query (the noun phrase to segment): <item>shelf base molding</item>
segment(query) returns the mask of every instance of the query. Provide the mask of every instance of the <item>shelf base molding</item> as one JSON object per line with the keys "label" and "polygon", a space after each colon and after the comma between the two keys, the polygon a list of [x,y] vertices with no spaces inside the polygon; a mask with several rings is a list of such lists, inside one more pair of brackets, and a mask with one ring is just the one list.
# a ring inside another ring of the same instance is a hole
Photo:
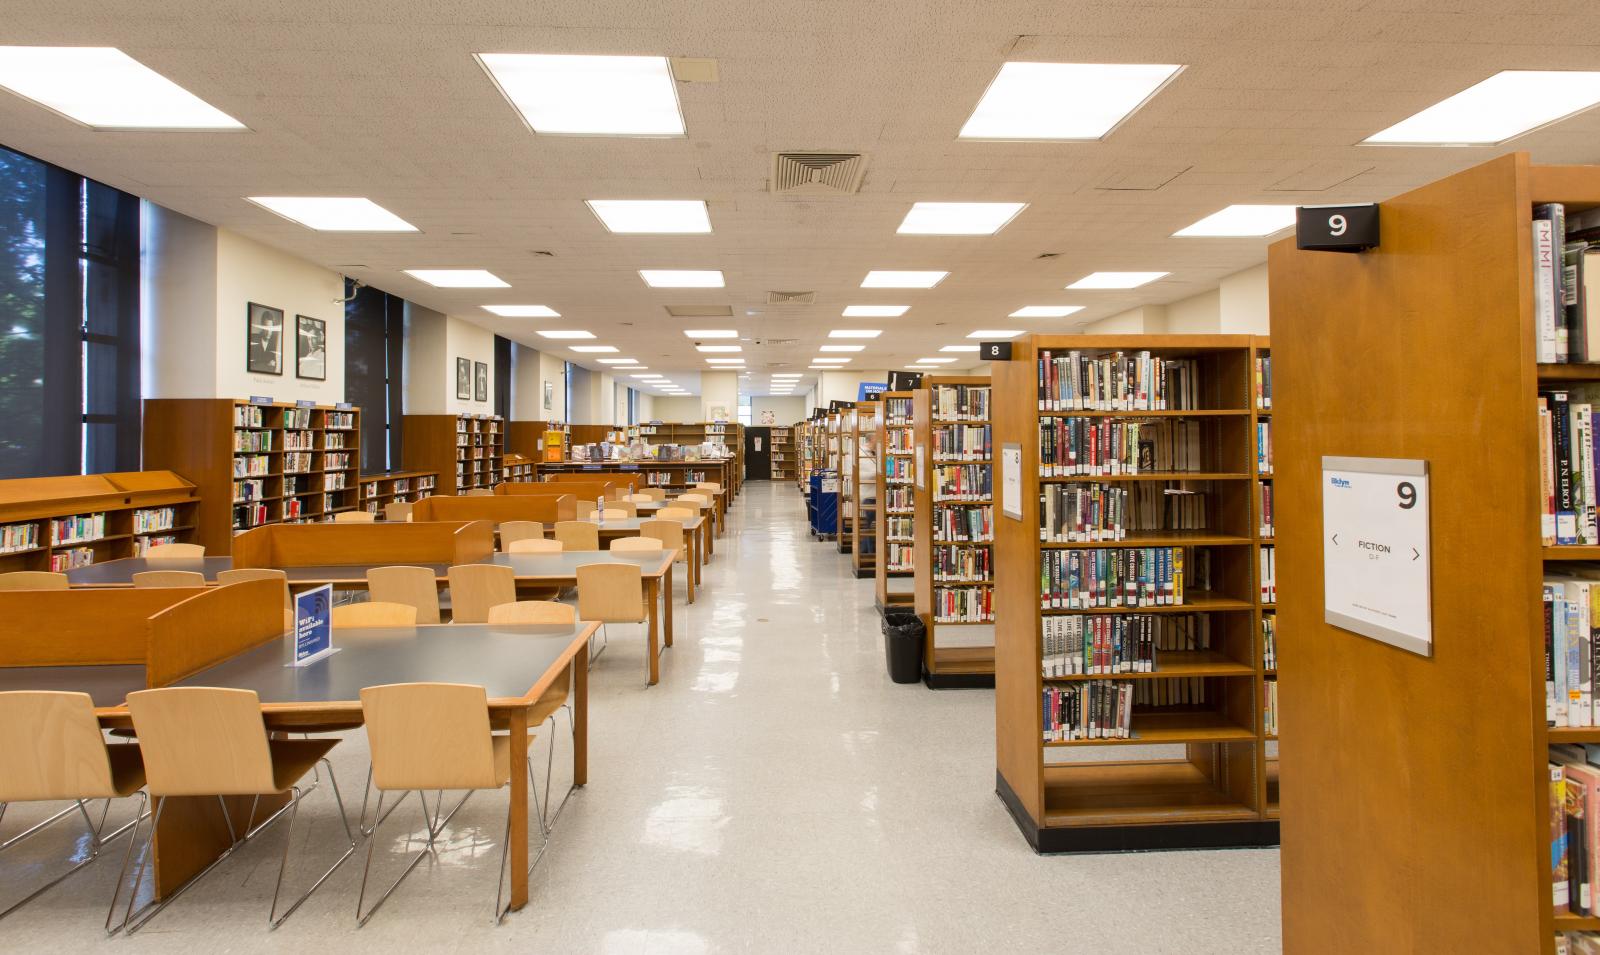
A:
{"label": "shelf base molding", "polygon": [[996,772],[996,792],[1032,849],[1039,854],[1088,854],[1230,848],[1270,848],[1280,845],[1279,824],[1277,820],[1262,820],[1154,825],[1055,827],[1042,827],[1035,824],[1002,774]]}

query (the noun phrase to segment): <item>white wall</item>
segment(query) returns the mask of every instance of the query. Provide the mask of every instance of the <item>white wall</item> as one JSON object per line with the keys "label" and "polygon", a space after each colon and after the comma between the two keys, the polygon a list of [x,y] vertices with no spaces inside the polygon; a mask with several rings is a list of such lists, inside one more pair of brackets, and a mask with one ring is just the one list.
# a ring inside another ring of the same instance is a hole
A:
{"label": "white wall", "polygon": [[1079,329],[1081,333],[1091,335],[1161,333],[1165,331],[1167,318],[1166,306],[1153,305],[1138,307],[1121,312],[1096,322],[1086,324]]}
{"label": "white wall", "polygon": [[1268,334],[1270,325],[1267,285],[1267,266],[1263,264],[1223,278],[1218,287],[1163,306],[1155,305],[1136,307],[1082,327],[1078,330],[1084,334]]}
{"label": "white wall", "polygon": [[403,385],[403,414],[447,414],[446,395],[453,396],[455,384],[453,363],[444,360],[449,348],[447,318],[444,314],[407,301],[403,313],[405,343]]}
{"label": "white wall", "polygon": [[1166,308],[1167,321],[1164,331],[1168,334],[1216,334],[1221,332],[1220,291],[1213,289],[1169,304]]}
{"label": "white wall", "polygon": [[[562,358],[544,353],[540,353],[539,366],[540,396],[539,400],[541,410],[534,420],[541,420],[567,422],[565,362]],[[551,387],[551,408],[543,411],[543,388],[547,382]]]}
{"label": "white wall", "polygon": [[643,420],[659,420],[665,422],[692,423],[704,420],[702,400],[699,396],[676,397],[663,395],[653,396],[653,408],[651,416]]}
{"label": "white wall", "polygon": [[214,226],[144,201],[141,205],[141,292],[142,390],[145,398],[218,398],[215,361],[218,331],[216,270],[218,231]]}
{"label": "white wall", "polygon": [[572,406],[566,409],[567,421],[574,424],[594,424],[594,409],[592,405],[593,393],[591,379],[593,374],[587,369],[574,365],[571,369],[571,386]]}
{"label": "white wall", "polygon": [[804,419],[809,408],[805,398],[796,396],[753,396],[751,403],[752,414],[751,418],[752,424],[758,426],[762,424],[762,411],[773,411],[775,417],[774,426],[789,426]]}
{"label": "white wall", "polygon": [[714,421],[713,409],[721,409],[725,411],[727,421],[734,422],[738,421],[738,372],[728,371],[709,371],[700,373],[701,399],[701,408],[696,418],[681,419],[687,421]]}
{"label": "white wall", "polygon": [[[494,334],[489,330],[460,318],[451,316],[446,319],[447,347],[443,354],[449,385],[445,398],[446,414],[492,414],[494,410],[495,381]],[[471,376],[468,400],[457,398],[456,358],[465,358],[470,362]],[[478,363],[486,364],[488,379],[484,401],[477,400],[476,377]]]}
{"label": "white wall", "polygon": [[1223,278],[1220,287],[1221,332],[1227,333],[1268,335],[1270,331],[1268,288],[1268,267],[1264,264]]}
{"label": "white wall", "polygon": [[[311,400],[330,405],[344,400],[345,341],[344,284],[342,275],[222,229],[217,230],[216,289],[216,396],[270,395],[279,400]],[[283,310],[284,316],[282,375],[251,374],[246,368],[247,304],[252,302]],[[325,322],[325,380],[317,381],[296,377],[296,319],[300,314]]]}

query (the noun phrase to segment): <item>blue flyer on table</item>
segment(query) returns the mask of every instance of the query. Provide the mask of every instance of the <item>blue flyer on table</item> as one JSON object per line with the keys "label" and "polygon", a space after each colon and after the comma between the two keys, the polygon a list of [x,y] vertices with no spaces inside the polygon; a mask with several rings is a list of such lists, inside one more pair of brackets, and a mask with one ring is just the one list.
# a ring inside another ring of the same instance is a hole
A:
{"label": "blue flyer on table", "polygon": [[295,595],[295,659],[291,666],[303,666],[334,652],[331,642],[331,614],[332,592],[331,584],[316,588]]}

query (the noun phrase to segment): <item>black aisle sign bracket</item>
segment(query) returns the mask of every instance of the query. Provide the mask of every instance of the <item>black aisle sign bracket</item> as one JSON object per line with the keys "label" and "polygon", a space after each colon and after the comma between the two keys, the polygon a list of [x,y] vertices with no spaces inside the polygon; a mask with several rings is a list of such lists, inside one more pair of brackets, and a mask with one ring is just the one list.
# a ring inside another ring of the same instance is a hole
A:
{"label": "black aisle sign bracket", "polygon": [[1360,204],[1301,206],[1296,209],[1296,246],[1301,250],[1345,252],[1360,252],[1379,246],[1379,206],[1375,203]]}
{"label": "black aisle sign bracket", "polygon": [[980,359],[986,361],[1012,361],[1012,342],[981,342],[980,347]]}

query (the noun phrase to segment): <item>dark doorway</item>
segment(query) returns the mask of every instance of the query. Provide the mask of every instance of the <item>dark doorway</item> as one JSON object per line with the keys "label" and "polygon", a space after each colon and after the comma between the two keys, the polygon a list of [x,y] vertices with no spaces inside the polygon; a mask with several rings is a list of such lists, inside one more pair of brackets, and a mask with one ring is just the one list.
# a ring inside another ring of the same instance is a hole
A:
{"label": "dark doorway", "polygon": [[744,430],[745,480],[771,480],[771,427],[748,426]]}

